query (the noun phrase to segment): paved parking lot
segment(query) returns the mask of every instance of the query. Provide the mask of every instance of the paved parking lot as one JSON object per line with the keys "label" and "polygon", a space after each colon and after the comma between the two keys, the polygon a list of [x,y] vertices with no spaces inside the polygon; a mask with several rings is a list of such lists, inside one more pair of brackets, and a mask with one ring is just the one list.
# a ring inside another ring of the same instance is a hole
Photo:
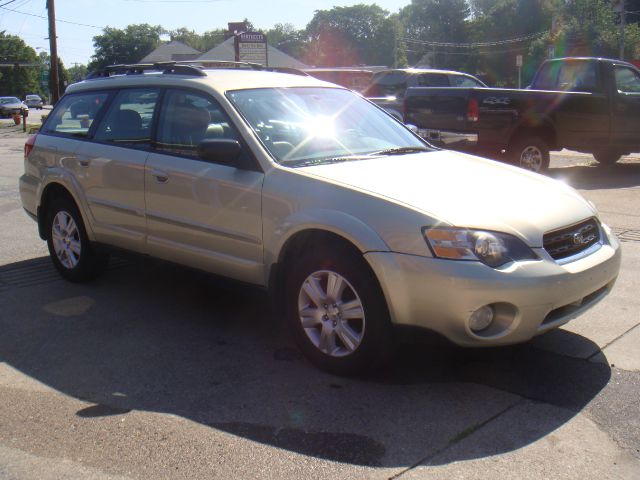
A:
{"label": "paved parking lot", "polygon": [[211,478],[497,478],[640,479],[640,213],[640,157],[633,155],[611,169],[597,168],[590,156],[565,151],[553,156],[550,175],[572,184],[599,207],[603,219],[617,231],[623,243],[623,269],[613,293],[584,316],[527,344],[501,349],[467,350],[441,345],[405,345],[388,368],[366,378],[348,379],[332,376],[314,369],[298,354],[263,293],[203,274],[150,260],[117,257],[106,275],[89,285],[65,284],[54,272],[34,224],[21,210],[16,181],[22,170],[23,134],[4,120],[0,122],[0,465],[0,478],[22,479]]}

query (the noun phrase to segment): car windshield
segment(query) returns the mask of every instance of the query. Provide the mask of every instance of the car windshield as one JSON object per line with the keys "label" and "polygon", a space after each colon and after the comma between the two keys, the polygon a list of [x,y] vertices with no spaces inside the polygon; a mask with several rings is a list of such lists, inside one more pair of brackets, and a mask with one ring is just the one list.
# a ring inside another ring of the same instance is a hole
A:
{"label": "car windshield", "polygon": [[289,165],[302,165],[328,162],[356,160],[369,156],[410,153],[431,148],[387,114],[355,93],[343,89],[297,87],[293,88],[268,88],[230,91],[227,95],[278,163]]}
{"label": "car windshield", "polygon": [[31,100],[39,100],[40,98],[39,96],[35,95],[28,95],[27,94],[26,99]]}
{"label": "car windshield", "polygon": [[14,97],[3,97],[1,98],[0,99],[0,104],[7,104],[16,103],[20,103],[20,101],[18,98]]}

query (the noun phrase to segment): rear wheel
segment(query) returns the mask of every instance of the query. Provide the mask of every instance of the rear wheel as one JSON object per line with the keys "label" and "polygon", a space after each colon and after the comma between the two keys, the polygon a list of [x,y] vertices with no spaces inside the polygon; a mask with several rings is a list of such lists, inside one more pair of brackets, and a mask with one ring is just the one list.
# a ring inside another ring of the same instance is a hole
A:
{"label": "rear wheel", "polygon": [[88,239],[82,219],[74,202],[66,198],[61,198],[53,201],[48,211],[46,227],[48,247],[53,264],[64,279],[73,282],[82,282],[94,279],[104,271],[108,263],[109,255],[96,252]]}
{"label": "rear wheel", "polygon": [[511,158],[517,166],[538,173],[542,173],[548,169],[550,161],[550,156],[549,147],[544,140],[536,136],[525,136],[515,140],[509,150]]}
{"label": "rear wheel", "polygon": [[622,156],[620,152],[612,150],[603,150],[592,153],[595,159],[599,164],[606,166],[615,164]]}
{"label": "rear wheel", "polygon": [[285,310],[288,324],[298,345],[307,358],[318,367],[335,374],[346,375],[358,373],[387,361],[393,351],[395,343],[391,334],[389,316],[385,298],[377,281],[365,260],[346,249],[322,247],[297,259],[288,271],[285,295]]}

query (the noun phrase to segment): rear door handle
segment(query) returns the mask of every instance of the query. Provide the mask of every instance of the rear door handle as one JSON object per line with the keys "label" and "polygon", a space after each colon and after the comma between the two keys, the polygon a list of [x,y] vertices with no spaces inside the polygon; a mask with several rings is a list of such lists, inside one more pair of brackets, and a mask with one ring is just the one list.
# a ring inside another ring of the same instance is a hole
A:
{"label": "rear door handle", "polygon": [[169,177],[167,173],[163,171],[159,170],[153,170],[152,169],[151,174],[155,179],[158,183],[165,183],[168,181]]}
{"label": "rear door handle", "polygon": [[82,167],[89,167],[90,163],[90,159],[86,157],[79,157],[78,160],[79,165]]}

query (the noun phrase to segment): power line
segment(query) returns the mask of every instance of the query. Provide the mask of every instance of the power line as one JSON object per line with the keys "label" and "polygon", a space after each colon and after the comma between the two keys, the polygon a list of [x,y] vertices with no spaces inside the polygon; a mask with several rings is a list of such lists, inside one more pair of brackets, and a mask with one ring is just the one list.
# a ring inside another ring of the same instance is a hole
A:
{"label": "power line", "polygon": [[[107,27],[93,25],[70,21],[60,19],[56,19],[56,22],[64,23],[98,29],[102,30]],[[0,6],[1,9],[29,16],[45,19],[49,18],[46,16],[34,14]]]}
{"label": "power line", "polygon": [[511,39],[501,40],[489,42],[465,43],[444,42],[428,41],[416,39],[408,37],[398,37],[398,40],[422,45],[441,47],[466,48],[476,48],[481,47],[502,45],[521,42],[535,39],[549,32],[548,30],[543,31],[528,35]]}

